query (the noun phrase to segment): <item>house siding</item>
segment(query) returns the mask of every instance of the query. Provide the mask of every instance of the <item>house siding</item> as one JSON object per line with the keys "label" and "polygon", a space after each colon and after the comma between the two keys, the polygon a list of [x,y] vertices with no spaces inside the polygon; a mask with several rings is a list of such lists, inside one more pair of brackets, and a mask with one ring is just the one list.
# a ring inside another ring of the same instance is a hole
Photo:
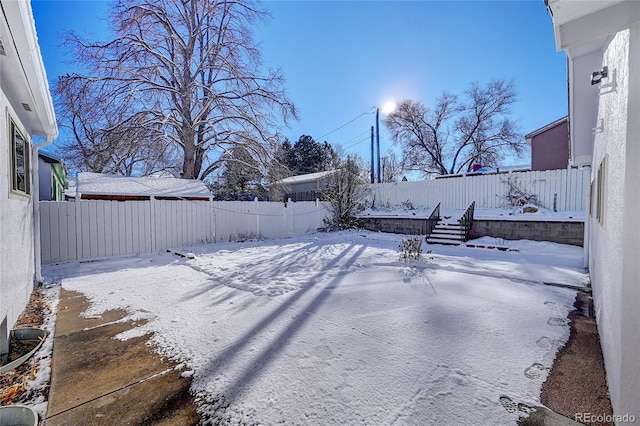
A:
{"label": "house siding", "polygon": [[[638,244],[640,233],[637,218],[640,207],[639,174],[640,157],[638,124],[640,95],[637,79],[640,74],[639,64],[640,42],[640,25],[636,24],[632,28],[618,32],[605,47],[600,66],[608,65],[610,78],[592,89],[598,94],[598,108],[597,123],[602,123],[603,129],[595,133],[593,158],[592,179],[596,185],[604,185],[604,215],[599,221],[594,212],[590,219],[590,268],[598,326],[604,355],[612,405],[615,415],[633,414],[640,419],[640,369],[637,361],[640,350],[640,323],[638,312],[640,297],[638,277],[640,273],[638,258],[640,251]],[[606,162],[604,182],[598,182],[598,169],[602,161]]]}
{"label": "house siding", "polygon": [[[32,197],[11,192],[9,121],[10,117],[19,128],[24,136],[28,138],[29,132],[24,128],[4,91],[0,89],[0,109],[3,113],[0,118],[0,178],[0,323],[4,329],[0,331],[0,336],[7,337],[9,329],[13,327],[18,317],[26,305],[33,287],[35,273],[33,203]],[[7,352],[7,343],[6,339],[0,339],[0,352]]]}
{"label": "house siding", "polygon": [[531,141],[531,158],[532,160],[531,171],[537,171],[563,169],[568,167],[569,161],[569,141],[568,122],[564,121],[556,126],[540,134],[533,137]]}
{"label": "house siding", "polygon": [[52,173],[51,165],[40,158],[38,158],[39,190],[39,200],[55,200],[53,196],[53,191],[54,179]]}

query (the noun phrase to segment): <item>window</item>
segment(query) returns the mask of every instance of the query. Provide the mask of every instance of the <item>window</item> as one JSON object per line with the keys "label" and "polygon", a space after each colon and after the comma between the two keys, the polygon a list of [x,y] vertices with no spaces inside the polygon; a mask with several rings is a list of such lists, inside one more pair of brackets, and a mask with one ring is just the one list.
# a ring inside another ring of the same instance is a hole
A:
{"label": "window", "polygon": [[11,154],[11,160],[12,164],[10,169],[12,174],[11,178],[12,190],[18,192],[25,194],[30,194],[30,176],[29,157],[30,149],[28,141],[25,138],[20,132],[14,122],[12,120],[10,124]]}
{"label": "window", "polygon": [[605,156],[602,160],[598,169],[597,176],[597,188],[596,203],[595,207],[596,211],[596,217],[598,221],[601,225],[604,225],[604,212],[605,204],[606,188],[605,184],[606,176],[606,163],[607,157]]}
{"label": "window", "polygon": [[594,215],[594,205],[596,202],[595,197],[594,199],[595,193],[596,180],[592,180],[590,186],[590,194],[589,201],[590,199],[589,210],[589,216],[592,218]]}

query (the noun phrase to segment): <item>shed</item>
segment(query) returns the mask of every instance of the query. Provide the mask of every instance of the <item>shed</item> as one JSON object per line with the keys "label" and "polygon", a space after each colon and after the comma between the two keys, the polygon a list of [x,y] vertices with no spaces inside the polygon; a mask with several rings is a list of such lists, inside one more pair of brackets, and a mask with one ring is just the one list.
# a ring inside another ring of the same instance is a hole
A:
{"label": "shed", "polygon": [[276,186],[283,188],[283,192],[287,195],[285,198],[289,198],[293,201],[314,201],[322,190],[327,188],[329,181],[329,176],[337,171],[335,170],[328,170],[330,171],[325,171],[289,177],[276,182]]}

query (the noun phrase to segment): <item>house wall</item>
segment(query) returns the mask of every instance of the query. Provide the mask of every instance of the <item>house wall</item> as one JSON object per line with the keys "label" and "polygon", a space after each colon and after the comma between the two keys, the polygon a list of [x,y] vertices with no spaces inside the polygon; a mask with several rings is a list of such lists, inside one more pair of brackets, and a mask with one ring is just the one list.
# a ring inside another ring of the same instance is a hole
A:
{"label": "house wall", "polygon": [[318,181],[312,181],[314,182],[309,182],[295,183],[290,185],[290,191],[287,191],[292,193],[301,192],[312,191],[316,191],[319,189],[320,185]]}
{"label": "house wall", "polygon": [[569,89],[571,94],[569,100],[571,131],[571,166],[591,165],[592,161],[593,141],[592,129],[597,126],[596,118],[598,97],[596,92],[591,85],[589,76],[593,72],[601,69],[602,61],[600,52],[591,52],[577,57],[573,57],[569,64],[569,72],[572,84]]}
{"label": "house wall", "polygon": [[532,163],[531,167],[533,171],[564,169],[569,165],[569,139],[568,122],[566,121],[532,138],[531,143],[531,155]]}
{"label": "house wall", "polygon": [[51,165],[40,158],[38,158],[38,165],[39,187],[39,200],[53,200],[52,182],[53,180],[52,174]]}
{"label": "house wall", "polygon": [[9,116],[20,129],[23,135],[28,139],[30,133],[23,127],[18,115],[12,107],[2,87],[2,75],[0,77],[0,141],[0,298],[0,324],[3,328],[0,332],[0,352],[7,352],[7,343],[6,338],[8,330],[13,327],[18,317],[26,305],[33,287],[35,270],[34,263],[34,232],[32,198],[11,192],[10,173],[10,159]]}
{"label": "house wall", "polygon": [[[602,120],[603,130],[595,133],[593,158],[592,179],[598,185],[604,185],[604,216],[599,222],[596,216],[597,196],[593,199],[594,204],[590,218],[590,268],[596,313],[614,415],[630,414],[640,419],[640,317],[638,310],[640,303],[640,261],[638,213],[640,206],[640,171],[640,133],[638,124],[640,96],[640,87],[638,80],[640,73],[640,25],[636,24],[633,28],[618,32],[606,45],[597,69],[606,64],[609,68],[610,78],[590,88],[597,96],[598,113],[596,124]],[[598,182],[598,168],[604,159],[606,164],[603,182]]]}

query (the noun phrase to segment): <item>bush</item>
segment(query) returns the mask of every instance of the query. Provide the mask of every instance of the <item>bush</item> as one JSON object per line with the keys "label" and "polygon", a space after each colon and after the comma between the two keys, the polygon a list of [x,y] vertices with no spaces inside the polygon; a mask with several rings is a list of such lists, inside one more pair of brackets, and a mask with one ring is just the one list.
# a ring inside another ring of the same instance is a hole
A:
{"label": "bush", "polygon": [[403,238],[399,246],[400,257],[400,261],[405,262],[412,259],[419,260],[422,256],[422,246],[423,236],[412,236],[407,238]]}

